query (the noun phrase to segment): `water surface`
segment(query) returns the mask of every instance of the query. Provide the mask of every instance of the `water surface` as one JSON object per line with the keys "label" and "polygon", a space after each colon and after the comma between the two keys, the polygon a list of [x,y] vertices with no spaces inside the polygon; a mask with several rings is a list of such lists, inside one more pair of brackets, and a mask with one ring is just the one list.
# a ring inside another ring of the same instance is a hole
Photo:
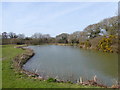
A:
{"label": "water surface", "polygon": [[117,79],[118,66],[117,61],[118,61],[118,57],[117,54],[113,53],[105,53],[97,51],[81,49],[76,47],[70,46],[66,46],[48,45],[42,45],[38,46],[29,46],[29,48],[33,49],[35,53],[35,57],[34,55],[23,67],[24,69],[32,72],[36,72],[42,76],[46,78],[50,77],[57,78],[64,80],[71,80],[72,82],[76,82],[77,79],[79,79],[79,77],[83,77],[84,80],[91,79],[92,79],[94,75],[97,75],[98,81],[107,85],[111,85],[114,84]]}

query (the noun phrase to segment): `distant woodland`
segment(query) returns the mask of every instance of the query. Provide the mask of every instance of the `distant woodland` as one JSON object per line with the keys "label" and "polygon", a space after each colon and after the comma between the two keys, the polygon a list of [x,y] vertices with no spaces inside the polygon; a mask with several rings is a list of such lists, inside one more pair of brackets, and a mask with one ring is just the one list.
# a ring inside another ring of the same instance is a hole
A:
{"label": "distant woodland", "polygon": [[35,33],[30,37],[27,37],[23,34],[17,34],[13,32],[2,32],[0,35],[1,43],[2,45],[11,44],[16,44],[20,45],[23,44],[32,45],[49,44],[59,44],[72,45],[76,45],[80,47],[81,48],[91,49],[95,49],[106,52],[119,52],[118,47],[120,39],[119,40],[118,33],[119,33],[118,26],[118,16],[114,16],[114,17],[107,18],[95,24],[90,25],[85,28],[84,30],[80,31],[73,32],[72,34],[64,33],[60,33],[62,34],[55,36],[57,37],[51,37],[49,34]]}

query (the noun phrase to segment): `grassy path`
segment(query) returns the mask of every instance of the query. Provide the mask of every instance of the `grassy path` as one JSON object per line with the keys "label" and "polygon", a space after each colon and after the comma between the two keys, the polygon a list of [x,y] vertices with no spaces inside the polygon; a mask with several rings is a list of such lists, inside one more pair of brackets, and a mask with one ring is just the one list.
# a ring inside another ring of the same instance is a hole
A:
{"label": "grassy path", "polygon": [[[3,46],[2,47],[2,56],[3,60],[2,61],[2,88],[94,88],[91,86],[83,86],[75,84],[63,83],[50,83],[46,81],[43,81],[32,79],[31,78],[19,73],[16,73],[11,66],[12,65],[12,61],[15,56],[24,52],[22,49],[14,48],[14,46],[12,45],[5,45]],[[1,46],[0,48],[1,50]]]}

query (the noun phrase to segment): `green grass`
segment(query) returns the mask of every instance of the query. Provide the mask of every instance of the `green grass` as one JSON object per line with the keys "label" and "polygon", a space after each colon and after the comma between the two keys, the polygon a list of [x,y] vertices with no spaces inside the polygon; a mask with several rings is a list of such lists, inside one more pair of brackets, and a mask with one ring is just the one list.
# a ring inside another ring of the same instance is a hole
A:
{"label": "green grass", "polygon": [[22,49],[14,48],[14,46],[12,45],[6,45],[2,46],[2,59],[3,57],[2,64],[2,88],[95,88],[97,87],[89,86],[85,86],[74,84],[65,83],[61,83],[51,82],[43,81],[32,79],[31,78],[24,75],[24,74],[17,73],[12,69],[14,68],[11,68],[12,61],[15,56],[24,52]]}

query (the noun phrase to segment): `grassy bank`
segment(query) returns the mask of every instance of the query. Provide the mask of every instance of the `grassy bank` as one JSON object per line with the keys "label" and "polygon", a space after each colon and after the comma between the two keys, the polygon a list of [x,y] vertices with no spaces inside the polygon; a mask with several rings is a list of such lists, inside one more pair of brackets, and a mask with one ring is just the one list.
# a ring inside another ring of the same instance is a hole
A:
{"label": "grassy bank", "polygon": [[32,79],[23,74],[15,72],[12,67],[11,68],[13,58],[19,54],[23,53],[25,51],[23,50],[18,48],[14,48],[14,45],[5,45],[3,46],[2,47],[2,60],[3,58],[2,63],[2,88],[95,88],[97,87],[89,86],[84,86],[75,84],[63,83],[54,83],[52,82],[50,83],[46,81],[42,81],[34,79]]}

